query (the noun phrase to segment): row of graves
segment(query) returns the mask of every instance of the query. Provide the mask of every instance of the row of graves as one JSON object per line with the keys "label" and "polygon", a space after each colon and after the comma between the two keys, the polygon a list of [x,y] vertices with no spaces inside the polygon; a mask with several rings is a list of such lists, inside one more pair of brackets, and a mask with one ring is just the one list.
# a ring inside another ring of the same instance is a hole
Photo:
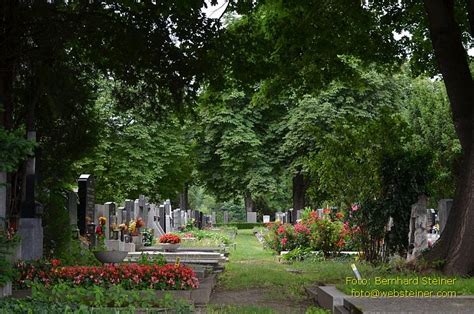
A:
{"label": "row of graves", "polygon": [[[68,193],[68,208],[71,225],[75,227],[75,234],[79,237],[87,239],[91,248],[102,246],[101,250],[107,255],[103,262],[109,262],[117,255],[125,255],[122,261],[134,263],[144,255],[152,258],[157,255],[162,255],[168,264],[177,264],[181,263],[193,269],[199,281],[199,289],[184,295],[196,304],[206,304],[209,300],[211,291],[216,282],[216,276],[223,270],[228,258],[229,251],[228,247],[194,247],[187,245],[183,247],[175,246],[171,248],[165,244],[158,243],[165,234],[170,236],[192,225],[197,229],[211,228],[215,222],[215,214],[208,215],[196,210],[173,209],[169,199],[160,204],[151,203],[145,195],[141,195],[135,200],[126,199],[122,207],[112,201],[101,204],[95,204],[94,181],[93,175],[83,174],[78,180],[78,191]],[[182,293],[178,296],[182,297]]]}

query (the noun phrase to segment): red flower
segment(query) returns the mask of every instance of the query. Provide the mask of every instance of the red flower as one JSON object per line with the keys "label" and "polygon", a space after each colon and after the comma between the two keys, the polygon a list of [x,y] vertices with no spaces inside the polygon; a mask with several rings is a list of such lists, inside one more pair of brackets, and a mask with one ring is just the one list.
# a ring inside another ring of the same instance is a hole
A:
{"label": "red flower", "polygon": [[176,244],[181,242],[181,238],[177,235],[173,234],[164,234],[166,235],[162,235],[159,240],[160,243],[165,243]]}
{"label": "red flower", "polygon": [[282,225],[280,225],[277,230],[278,235],[279,234],[283,234],[285,231],[285,227]]}
{"label": "red flower", "polygon": [[100,236],[103,235],[103,230],[101,225],[98,225],[96,228],[95,233]]}
{"label": "red flower", "polygon": [[283,248],[285,247],[288,241],[288,240],[286,237],[281,240],[281,244]]}
{"label": "red flower", "polygon": [[337,219],[341,219],[344,218],[344,214],[342,212],[338,212],[337,214],[336,212],[336,217]]}
{"label": "red flower", "polygon": [[58,267],[61,263],[62,262],[58,259],[52,259],[51,262],[52,267]]}
{"label": "red flower", "polygon": [[330,208],[326,208],[323,210],[323,214],[330,214],[331,213],[331,209]]}

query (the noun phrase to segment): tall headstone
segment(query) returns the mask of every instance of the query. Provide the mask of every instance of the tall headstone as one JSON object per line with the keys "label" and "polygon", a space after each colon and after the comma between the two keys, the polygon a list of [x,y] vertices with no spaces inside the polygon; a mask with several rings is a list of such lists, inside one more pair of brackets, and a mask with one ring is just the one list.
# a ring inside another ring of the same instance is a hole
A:
{"label": "tall headstone", "polygon": [[133,217],[132,219],[136,220],[139,216],[140,212],[139,199],[135,199],[134,201],[133,208]]}
{"label": "tall headstone", "polygon": [[212,225],[215,225],[216,223],[216,212],[212,212],[211,217],[211,221]]}
{"label": "tall headstone", "polygon": [[106,215],[107,221],[107,239],[111,238],[113,234],[113,226],[118,226],[117,212],[116,208],[116,204],[113,202],[106,202],[104,205],[105,209],[105,213],[106,211],[108,214],[108,218]]}
{"label": "tall headstone", "polygon": [[257,221],[257,213],[255,212],[247,212],[247,222],[250,223],[256,223]]}
{"label": "tall headstone", "polygon": [[67,209],[68,207],[70,225],[75,227],[73,228],[77,228],[78,224],[78,197],[76,192],[72,191],[68,191],[67,196],[67,200],[68,204]]}
{"label": "tall headstone", "polygon": [[427,237],[429,229],[428,223],[427,206],[428,201],[426,195],[420,195],[416,204],[412,205],[411,214],[410,226],[409,231],[409,251],[407,255],[407,260],[409,261],[413,260],[420,255],[422,251],[428,248],[428,241]]}
{"label": "tall headstone", "polygon": [[229,215],[228,211],[224,211],[223,216],[223,222],[224,224],[228,224],[229,222]]}
{"label": "tall headstone", "polygon": [[126,200],[125,201],[125,214],[126,212],[125,221],[126,223],[130,223],[131,220],[134,219],[134,201],[129,199],[128,199]]}
{"label": "tall headstone", "polygon": [[299,220],[301,219],[301,215],[303,211],[301,210],[297,210],[297,212],[296,219]]}
{"label": "tall headstone", "polygon": [[165,233],[169,231],[169,230],[166,229],[166,213],[164,205],[160,205],[158,209],[159,225],[160,225],[162,229]]}
{"label": "tall headstone", "polygon": [[21,258],[24,260],[37,260],[43,258],[43,229],[41,219],[35,218],[23,218],[20,219],[18,231],[22,241],[21,252]]}
{"label": "tall headstone", "polygon": [[438,209],[439,229],[441,235],[447,223],[447,221],[451,208],[453,204],[453,200],[451,199],[440,199],[438,203]]}
{"label": "tall headstone", "polygon": [[177,209],[172,211],[173,219],[173,227],[176,229],[180,228],[182,223],[181,220],[181,210],[179,209]]}
{"label": "tall headstone", "polygon": [[147,203],[146,197],[143,195],[139,195],[138,204],[138,212],[137,217],[141,217],[146,225],[147,216],[148,212]]}
{"label": "tall headstone", "polygon": [[198,228],[201,229],[203,228],[204,224],[204,216],[203,212],[200,212],[199,210],[198,214],[199,212]]}
{"label": "tall headstone", "polygon": [[116,212],[117,220],[117,224],[119,225],[125,222],[123,220],[123,213],[125,209],[124,207],[117,207]]}
{"label": "tall headstone", "polygon": [[263,223],[269,223],[270,221],[270,215],[263,215]]}
{"label": "tall headstone", "polygon": [[94,222],[95,218],[95,200],[94,179],[92,175],[88,174],[84,174],[79,177],[78,182],[78,195],[79,199],[78,212],[78,227],[81,235],[85,235],[86,231],[87,224]]}
{"label": "tall headstone", "polygon": [[161,235],[165,234],[165,230],[161,227],[159,217],[159,207],[158,207],[154,204],[149,204],[150,209],[148,213],[147,229],[148,228],[153,230],[153,232],[154,236],[159,238]]}

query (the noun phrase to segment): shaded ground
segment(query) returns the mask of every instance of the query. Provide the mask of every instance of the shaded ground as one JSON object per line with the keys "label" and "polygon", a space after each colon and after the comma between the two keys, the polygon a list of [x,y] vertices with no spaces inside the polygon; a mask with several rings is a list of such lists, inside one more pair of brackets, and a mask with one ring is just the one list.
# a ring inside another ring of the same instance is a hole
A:
{"label": "shaded ground", "polygon": [[314,304],[308,299],[296,302],[290,299],[286,300],[279,298],[272,299],[272,293],[271,289],[253,289],[229,291],[218,289],[212,293],[210,304],[215,305],[212,307],[218,310],[219,306],[226,305],[232,305],[238,307],[247,307],[252,305],[261,308],[272,310],[268,312],[281,313],[305,313],[307,308]]}

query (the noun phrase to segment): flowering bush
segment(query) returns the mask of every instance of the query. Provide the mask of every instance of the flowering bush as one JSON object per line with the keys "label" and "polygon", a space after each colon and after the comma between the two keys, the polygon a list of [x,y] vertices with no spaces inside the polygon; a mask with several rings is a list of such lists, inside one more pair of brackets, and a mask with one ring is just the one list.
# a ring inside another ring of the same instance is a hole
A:
{"label": "flowering bush", "polygon": [[273,223],[266,224],[269,231],[266,237],[267,243],[272,249],[278,252],[285,250],[289,251],[298,248],[308,248],[315,250],[322,251],[326,257],[332,254],[336,254],[346,245],[352,230],[347,221],[344,221],[345,215],[341,212],[337,212],[333,213],[329,207],[323,210],[321,218],[316,210],[306,209],[302,216],[301,221],[293,226],[289,224]]}
{"label": "flowering bush", "polygon": [[93,286],[109,287],[119,284],[127,289],[144,289],[167,290],[173,289],[182,290],[198,287],[198,281],[193,270],[185,266],[169,264],[164,266],[154,265],[124,264],[116,266],[112,265],[100,266],[73,266],[61,267],[58,261],[52,262],[38,268],[38,265],[28,264],[23,262],[19,263],[18,268],[20,272],[20,278],[16,286],[23,287],[27,287],[31,281],[39,282],[45,285],[49,285],[61,283],[66,283],[72,286],[88,287]]}
{"label": "flowering bush", "polygon": [[160,237],[159,242],[162,243],[176,244],[181,242],[181,238],[177,235],[173,234],[165,234]]}

